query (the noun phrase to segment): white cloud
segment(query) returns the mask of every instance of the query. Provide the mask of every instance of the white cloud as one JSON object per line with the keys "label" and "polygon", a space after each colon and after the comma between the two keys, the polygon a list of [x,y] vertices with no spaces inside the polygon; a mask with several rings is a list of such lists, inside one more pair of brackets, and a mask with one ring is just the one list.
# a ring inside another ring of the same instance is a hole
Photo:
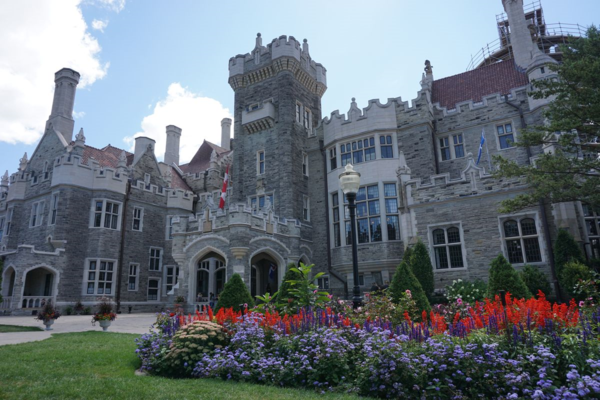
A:
{"label": "white cloud", "polygon": [[79,112],[74,110],[72,114],[74,120],[75,119],[80,119],[84,117],[85,116],[85,112],[83,111],[79,111]]}
{"label": "white cloud", "polygon": [[104,32],[104,30],[108,25],[108,20],[100,20],[94,19],[92,22],[92,28],[101,32]]}
{"label": "white cloud", "polygon": [[126,0],[87,0],[88,3],[106,8],[117,13],[123,10],[124,6],[125,6]]}
{"label": "white cloud", "polygon": [[142,131],[124,139],[130,146],[130,150],[133,151],[134,145],[134,137],[145,136],[156,140],[155,152],[159,160],[163,159],[166,143],[166,126],[175,125],[182,129],[182,133],[180,141],[180,164],[188,163],[205,139],[216,144],[220,144],[221,138],[221,119],[231,117],[230,111],[217,100],[196,94],[183,87],[178,83],[172,83],[168,88],[166,98],[160,101],[155,105],[152,113],[143,119],[141,125]]}
{"label": "white cloud", "polygon": [[0,142],[31,144],[38,140],[43,131],[46,117],[50,114],[54,87],[54,73],[64,67],[72,68],[81,73],[80,88],[88,86],[105,76],[109,65],[99,60],[100,47],[96,39],[89,33],[80,9],[80,0],[63,0],[56,2],[29,0],[0,2],[0,15],[5,16],[0,25],[0,53],[2,57],[0,64],[0,98],[5,99],[0,106]]}

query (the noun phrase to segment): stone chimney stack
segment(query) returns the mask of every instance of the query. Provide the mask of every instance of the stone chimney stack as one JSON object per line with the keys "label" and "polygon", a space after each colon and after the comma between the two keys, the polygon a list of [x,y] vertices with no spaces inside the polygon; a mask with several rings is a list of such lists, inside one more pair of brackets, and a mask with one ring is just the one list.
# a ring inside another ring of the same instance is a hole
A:
{"label": "stone chimney stack", "polygon": [[533,58],[541,52],[532,38],[532,34],[528,26],[524,11],[523,0],[502,0],[504,8],[508,18],[510,31],[510,40],[515,62],[521,69],[526,70]]}
{"label": "stone chimney stack", "polygon": [[154,155],[155,140],[147,137],[136,137],[135,142],[134,159],[132,165],[137,163],[142,156],[147,151],[149,146],[150,146],[152,152]]}
{"label": "stone chimney stack", "polygon": [[52,124],[55,130],[61,133],[67,143],[71,143],[74,127],[74,121],[72,117],[76,88],[79,82],[80,74],[72,69],[64,68],[55,73],[55,89],[52,110],[46,126]]}
{"label": "stone chimney stack", "polygon": [[180,140],[182,129],[178,127],[173,125],[166,126],[166,146],[164,158],[164,163],[170,166],[174,163],[174,164],[179,165],[179,158]]}
{"label": "stone chimney stack", "polygon": [[227,150],[231,150],[230,142],[231,140],[231,129],[232,119],[228,118],[224,118],[221,122],[222,129],[221,140],[221,147]]}

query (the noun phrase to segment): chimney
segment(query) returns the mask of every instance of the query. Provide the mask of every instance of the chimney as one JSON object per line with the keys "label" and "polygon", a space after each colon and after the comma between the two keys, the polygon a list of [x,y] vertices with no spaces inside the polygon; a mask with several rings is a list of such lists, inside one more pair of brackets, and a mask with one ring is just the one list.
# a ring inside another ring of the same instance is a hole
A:
{"label": "chimney", "polygon": [[532,38],[532,33],[528,26],[528,22],[525,17],[523,4],[523,0],[503,0],[503,5],[508,18],[510,29],[510,40],[515,62],[521,69],[526,70],[535,56],[541,53],[537,45]]}
{"label": "chimney", "polygon": [[151,150],[154,156],[155,140],[147,137],[136,137],[135,142],[134,159],[132,165],[137,163],[142,156],[148,149],[149,145]]}
{"label": "chimney", "polygon": [[231,133],[231,128],[232,120],[229,118],[224,118],[221,122],[222,131],[221,136],[221,147],[227,150],[230,150]]}
{"label": "chimney", "polygon": [[180,140],[182,129],[178,127],[173,125],[166,126],[166,146],[164,158],[164,163],[170,166],[174,163],[174,164],[179,165],[179,158]]}
{"label": "chimney", "polygon": [[74,122],[72,115],[74,104],[76,88],[79,82],[80,74],[72,69],[64,68],[55,73],[55,90],[51,114],[47,122],[47,128],[51,123],[55,130],[61,133],[67,143],[71,143],[74,126]]}

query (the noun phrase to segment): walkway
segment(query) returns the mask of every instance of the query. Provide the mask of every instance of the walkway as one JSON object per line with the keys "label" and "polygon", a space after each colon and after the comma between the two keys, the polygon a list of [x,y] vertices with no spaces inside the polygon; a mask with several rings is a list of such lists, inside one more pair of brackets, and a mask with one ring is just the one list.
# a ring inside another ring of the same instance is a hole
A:
{"label": "walkway", "polygon": [[[95,327],[91,325],[92,315],[62,316],[56,320],[52,327],[52,331],[41,331],[6,333],[0,333],[0,346],[9,344],[13,344],[43,340],[48,338],[54,333],[82,332],[92,330],[102,330],[97,322]],[[108,329],[111,332],[141,334],[149,332],[150,326],[156,321],[156,316],[153,312],[146,314],[120,314]],[[0,325],[36,326],[44,329],[45,327],[41,321],[35,320],[33,316],[0,316]]]}

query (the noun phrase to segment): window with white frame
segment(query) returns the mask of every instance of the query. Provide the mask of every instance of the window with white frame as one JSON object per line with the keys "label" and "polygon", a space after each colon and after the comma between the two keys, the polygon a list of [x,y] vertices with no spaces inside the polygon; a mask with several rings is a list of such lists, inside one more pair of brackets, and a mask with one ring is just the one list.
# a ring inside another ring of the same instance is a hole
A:
{"label": "window with white frame", "polygon": [[43,178],[44,180],[48,180],[49,178],[49,170],[48,166],[49,164],[47,160],[44,164],[43,174]]}
{"label": "window with white frame", "polygon": [[251,209],[256,210],[261,210],[265,207],[267,198],[270,202],[272,207],[274,207],[274,198],[273,194],[265,194],[267,195],[255,196],[250,198],[250,201]]}
{"label": "window with white frame", "polygon": [[379,137],[380,141],[381,158],[384,159],[389,158],[393,158],[392,136],[390,135],[383,135]]}
{"label": "window with white frame", "polygon": [[327,290],[330,288],[329,285],[329,277],[327,276],[321,276],[321,277],[317,279],[317,282],[319,289],[323,290]]}
{"label": "window with white frame", "polygon": [[296,103],[296,121],[297,123],[301,123],[302,111],[301,109],[302,107],[300,103]]}
{"label": "window with white frame", "polygon": [[119,229],[120,203],[108,200],[94,200],[93,205],[93,220],[92,227],[100,227],[110,229]]}
{"label": "window with white frame", "polygon": [[6,223],[6,228],[5,235],[8,236],[10,235],[12,224],[12,220],[14,212],[14,208],[9,208],[7,212]]}
{"label": "window with white frame", "polygon": [[464,266],[462,247],[461,230],[456,226],[449,226],[451,227],[437,228],[433,229],[432,234],[432,239],[436,268],[437,270],[456,268],[463,268]]}
{"label": "window with white frame", "polygon": [[[361,187],[356,196],[356,218],[358,243],[365,243],[382,241],[381,215],[380,206],[379,189],[378,184]],[[345,220],[346,244],[351,245],[351,226],[349,208],[345,205]],[[346,195],[343,202],[347,203]]]}
{"label": "window with white frame", "polygon": [[309,197],[304,195],[303,198],[303,219],[306,221],[310,221],[310,201]]}
{"label": "window with white frame", "polygon": [[157,301],[159,298],[160,284],[160,280],[158,279],[149,279],[148,283],[147,298],[150,301]]}
{"label": "window with white frame", "polygon": [[175,266],[165,266],[165,293],[168,294],[178,282],[179,271],[179,267]]}
{"label": "window with white frame", "polygon": [[262,176],[265,172],[265,152],[263,151],[258,151],[257,154],[257,174]]}
{"label": "window with white frame", "polygon": [[168,240],[172,240],[173,238],[173,224],[174,216],[167,216],[167,226],[166,239]]}
{"label": "window with white frame", "polygon": [[330,170],[332,171],[336,169],[337,167],[337,153],[335,145],[334,147],[333,147],[329,150],[330,160]]}
{"label": "window with white frame", "polygon": [[464,145],[463,134],[461,133],[441,138],[439,138],[439,142],[440,156],[441,161],[445,161],[458,158],[462,158],[465,156],[464,149]]}
{"label": "window with white frame", "polygon": [[454,158],[461,158],[465,156],[464,151],[463,136],[462,134],[452,135],[453,142],[454,156]]}
{"label": "window with white frame", "polygon": [[42,223],[45,204],[44,200],[39,202],[36,202],[32,204],[30,220],[30,227],[36,227],[41,225]]}
{"label": "window with white frame", "polygon": [[340,222],[339,207],[339,197],[338,193],[334,193],[331,195],[332,203],[332,210],[333,214],[332,218],[333,222],[334,244],[335,248],[341,246]]}
{"label": "window with white frame", "polygon": [[505,149],[509,148],[514,147],[514,135],[511,123],[504,123],[506,124],[497,125],[496,127],[500,149]]}
{"label": "window with white frame", "polygon": [[340,147],[341,151],[341,165],[342,167],[350,163],[352,163],[352,151],[351,149],[352,147],[350,143],[346,144],[342,144]]}
{"label": "window with white frame", "polygon": [[128,291],[137,291],[138,289],[138,284],[139,270],[140,264],[136,263],[131,263],[129,264],[128,285]]}
{"label": "window with white frame", "polygon": [[449,137],[439,138],[440,147],[439,145],[440,150],[441,160],[443,161],[450,160],[451,158],[450,148],[449,141]]}
{"label": "window with white frame", "polygon": [[50,219],[49,223],[50,225],[54,225],[56,224],[57,214],[58,207],[59,195],[58,193],[53,193],[52,195],[51,202]]}
{"label": "window with white frame", "polygon": [[142,231],[143,227],[143,215],[144,209],[140,207],[134,207],[133,211],[133,215],[132,230],[137,231]]}
{"label": "window with white frame", "polygon": [[302,168],[303,174],[304,176],[308,176],[308,155],[305,153],[303,153],[302,156]]}
{"label": "window with white frame", "polygon": [[600,207],[593,207],[587,204],[582,204],[585,223],[589,241],[590,245],[591,255],[592,258],[600,259]]}
{"label": "window with white frame", "polygon": [[528,217],[506,219],[502,223],[502,230],[508,259],[511,264],[519,264],[537,262],[541,262],[542,260],[540,245],[535,219]]}
{"label": "window with white frame", "polygon": [[162,262],[162,249],[160,248],[151,247],[150,249],[149,262],[149,270],[152,271],[159,271],[161,270]]}
{"label": "window with white frame", "polygon": [[87,261],[86,276],[86,294],[91,295],[113,295],[114,271],[116,270],[115,265],[115,261],[111,260],[93,259]]}
{"label": "window with white frame", "polygon": [[312,121],[312,115],[311,111],[307,108],[305,106],[303,116],[303,127],[309,131],[309,133],[310,133],[312,125],[311,123]]}
{"label": "window with white frame", "polygon": [[388,240],[400,240],[400,228],[399,223],[398,206],[397,189],[395,183],[384,183],[384,192],[385,206]]}
{"label": "window with white frame", "polygon": [[369,137],[371,138],[360,139],[341,145],[342,161],[342,167],[349,163],[356,164],[376,159],[375,144],[374,137]]}

